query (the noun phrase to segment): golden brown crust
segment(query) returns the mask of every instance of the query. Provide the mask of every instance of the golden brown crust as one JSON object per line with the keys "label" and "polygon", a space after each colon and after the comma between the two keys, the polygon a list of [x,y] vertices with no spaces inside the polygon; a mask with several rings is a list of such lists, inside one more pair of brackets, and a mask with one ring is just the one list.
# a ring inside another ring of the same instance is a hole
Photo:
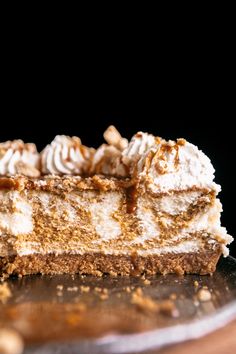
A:
{"label": "golden brown crust", "polygon": [[121,256],[107,255],[99,253],[80,255],[74,255],[70,254],[58,255],[52,254],[44,255],[38,254],[22,256],[0,257],[0,266],[1,272],[9,275],[14,274],[18,275],[37,274],[64,274],[62,273],[73,274],[78,273],[99,276],[106,274],[113,276],[121,275],[122,276],[140,276],[143,274],[153,274],[160,273],[165,274],[170,273],[183,274],[187,273],[204,275],[215,272],[216,265],[221,254],[221,250],[218,246],[215,250],[207,250],[196,253],[181,253],[179,254],[169,253],[161,255],[151,255],[144,257],[136,255],[130,256]]}

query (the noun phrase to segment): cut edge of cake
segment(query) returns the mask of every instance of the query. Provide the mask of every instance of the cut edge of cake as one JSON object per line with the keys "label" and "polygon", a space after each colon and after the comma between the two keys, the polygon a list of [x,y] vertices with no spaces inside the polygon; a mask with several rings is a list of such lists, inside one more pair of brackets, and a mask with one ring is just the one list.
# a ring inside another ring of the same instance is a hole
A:
{"label": "cut edge of cake", "polygon": [[[120,135],[114,127],[109,127],[104,135],[107,142],[96,150],[82,146],[80,138],[59,136],[38,155],[31,145],[25,143],[27,153],[24,152],[24,143],[20,141],[8,142],[0,146],[0,269],[2,274],[46,274],[79,273],[101,276],[105,273],[112,275],[134,275],[162,273],[189,273],[208,274],[214,272],[219,258],[222,253],[226,256],[228,252],[227,246],[233,239],[220,224],[221,203],[216,197],[221,188],[213,182],[214,170],[210,161],[198,148],[182,139],[169,142],[146,133],[138,132],[129,142]],[[24,174],[18,169],[24,167]]]}

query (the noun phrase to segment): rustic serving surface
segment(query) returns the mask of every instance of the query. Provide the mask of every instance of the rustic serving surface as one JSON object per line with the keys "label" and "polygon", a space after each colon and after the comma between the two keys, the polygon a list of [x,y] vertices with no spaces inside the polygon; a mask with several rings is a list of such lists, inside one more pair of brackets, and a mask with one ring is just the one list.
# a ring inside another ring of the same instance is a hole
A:
{"label": "rustic serving surface", "polygon": [[[236,322],[232,321],[236,318],[236,262],[231,256],[226,259],[221,259],[216,272],[211,276],[188,275],[183,277],[172,275],[143,278],[101,278],[74,276],[28,276],[21,278],[12,278],[6,281],[11,294],[0,302],[0,327],[15,329],[23,337],[25,344],[25,353],[56,353],[123,353],[154,350],[158,348],[160,353],[176,353],[199,352],[199,348],[204,348],[204,353],[211,352],[220,353],[225,352],[235,344],[236,336]],[[204,297],[201,293],[202,289],[206,290]],[[186,341],[197,337],[197,340]],[[207,332],[211,333],[203,337]]]}

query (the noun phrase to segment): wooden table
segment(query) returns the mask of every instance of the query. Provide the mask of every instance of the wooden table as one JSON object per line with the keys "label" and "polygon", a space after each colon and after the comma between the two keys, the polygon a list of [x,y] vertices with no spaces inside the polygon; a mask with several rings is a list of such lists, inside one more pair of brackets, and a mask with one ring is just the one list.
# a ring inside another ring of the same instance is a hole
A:
{"label": "wooden table", "polygon": [[156,351],[149,352],[149,354],[229,354],[236,353],[236,320],[223,328],[216,331],[206,336],[196,340],[192,340],[181,344],[178,344]]}

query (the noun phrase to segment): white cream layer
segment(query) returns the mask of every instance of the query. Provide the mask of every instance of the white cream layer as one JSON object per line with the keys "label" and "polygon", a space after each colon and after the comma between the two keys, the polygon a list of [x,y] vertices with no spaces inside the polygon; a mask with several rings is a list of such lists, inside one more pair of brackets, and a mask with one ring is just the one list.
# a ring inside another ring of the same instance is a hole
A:
{"label": "white cream layer", "polygon": [[[178,254],[179,253],[183,253],[198,252],[201,248],[201,244],[199,240],[188,240],[184,241],[180,244],[172,246],[166,246],[149,250],[141,250],[137,249],[137,253],[141,256],[151,255],[158,254],[174,253]],[[25,242],[22,246],[18,251],[18,254],[21,256],[33,254],[37,254],[37,247],[40,244],[29,242]],[[53,253],[58,255],[63,254],[84,254],[84,252],[81,252],[79,246],[77,251],[73,250],[70,251],[62,249],[60,244],[54,243],[53,242],[51,251],[44,254]],[[128,249],[119,250],[111,249],[107,249],[102,252],[108,255],[131,255]],[[99,253],[99,250],[95,249],[89,252]],[[70,245],[74,248],[77,245],[74,243]],[[44,253],[40,251],[40,253]]]}

